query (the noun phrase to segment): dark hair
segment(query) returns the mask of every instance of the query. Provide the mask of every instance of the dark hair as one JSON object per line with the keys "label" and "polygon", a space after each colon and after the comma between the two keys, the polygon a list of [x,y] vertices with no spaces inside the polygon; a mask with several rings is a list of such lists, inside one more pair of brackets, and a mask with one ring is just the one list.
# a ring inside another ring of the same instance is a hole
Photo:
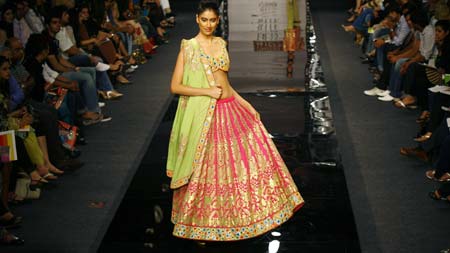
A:
{"label": "dark hair", "polygon": [[400,7],[397,3],[392,3],[394,4],[390,4],[388,8],[387,13],[395,12],[401,15],[402,13],[402,11]]}
{"label": "dark hair", "polygon": [[410,13],[410,18],[412,23],[421,27],[424,28],[429,24],[428,14],[423,11],[416,11],[412,13]]}
{"label": "dark hair", "polygon": [[199,4],[197,10],[197,15],[199,15],[208,10],[210,10],[214,12],[218,17],[219,15],[219,6],[217,2],[213,0],[201,0]]}
{"label": "dark hair", "polygon": [[[10,96],[10,92],[8,80],[4,79],[3,80],[0,76],[0,93],[6,97],[7,98],[11,97]],[[9,60],[5,57],[0,55],[0,66],[7,62],[9,63]]]}
{"label": "dark hair", "polygon": [[1,55],[0,56],[0,66],[4,64],[6,62],[8,62],[9,64],[9,60],[5,57]]}
{"label": "dark hair", "polygon": [[5,12],[9,10],[11,10],[14,14],[15,8],[15,6],[14,5],[10,3],[6,3],[6,4],[2,6],[0,10],[1,12],[0,20],[3,21],[3,17]]}
{"label": "dark hair", "polygon": [[[445,32],[449,32],[450,30],[450,21],[448,20],[440,20],[436,22],[435,27],[441,27],[444,31]],[[450,47],[450,34],[448,34],[445,38],[443,42],[443,47]]]}
{"label": "dark hair", "polygon": [[416,4],[412,2],[409,2],[407,3],[401,8],[404,15],[416,13],[415,12],[422,10],[419,8],[418,8]]}
{"label": "dark hair", "polygon": [[28,57],[34,57],[36,56],[43,51],[47,49],[49,49],[49,45],[48,40],[45,35],[39,34],[31,34],[26,44],[25,49],[25,55]]}
{"label": "dark hair", "polygon": [[438,26],[442,28],[445,32],[449,32],[450,30],[450,21],[448,20],[440,20],[436,22],[435,27]]}
{"label": "dark hair", "polygon": [[48,15],[48,16],[45,17],[45,22],[48,26],[50,24],[52,19],[54,18],[61,19],[62,13],[65,11],[67,11],[67,7],[60,5],[61,6],[56,6],[52,8],[51,9]]}

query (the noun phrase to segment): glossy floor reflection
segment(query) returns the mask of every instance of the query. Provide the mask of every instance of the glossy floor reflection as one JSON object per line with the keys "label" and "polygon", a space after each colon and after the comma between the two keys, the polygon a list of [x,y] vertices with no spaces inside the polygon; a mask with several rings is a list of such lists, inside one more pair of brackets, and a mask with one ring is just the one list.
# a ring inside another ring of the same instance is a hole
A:
{"label": "glossy floor reflection", "polygon": [[315,101],[320,94],[294,93],[259,93],[257,94],[242,94],[261,114],[262,119],[271,134],[297,185],[306,203],[291,219],[280,227],[262,236],[248,240],[236,242],[198,244],[197,242],[175,238],[171,234],[173,226],[170,222],[171,200],[171,192],[168,188],[169,180],[165,175],[166,152],[170,130],[176,107],[175,99],[166,114],[131,185],[127,192],[102,244],[99,252],[123,251],[136,252],[274,252],[360,252],[359,244],[343,171],[336,152],[336,142],[334,134],[322,135],[314,133],[315,124],[311,114],[311,101]]}

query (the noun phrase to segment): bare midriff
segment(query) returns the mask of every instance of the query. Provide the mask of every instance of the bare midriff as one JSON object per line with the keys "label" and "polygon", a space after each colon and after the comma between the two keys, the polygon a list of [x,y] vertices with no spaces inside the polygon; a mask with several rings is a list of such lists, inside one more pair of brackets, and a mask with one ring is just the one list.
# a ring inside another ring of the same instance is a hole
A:
{"label": "bare midriff", "polygon": [[233,96],[233,91],[230,84],[228,80],[228,73],[222,70],[218,69],[217,71],[213,72],[213,75],[215,79],[216,84],[220,84],[222,88],[222,94],[220,98],[221,99],[223,99],[228,98]]}

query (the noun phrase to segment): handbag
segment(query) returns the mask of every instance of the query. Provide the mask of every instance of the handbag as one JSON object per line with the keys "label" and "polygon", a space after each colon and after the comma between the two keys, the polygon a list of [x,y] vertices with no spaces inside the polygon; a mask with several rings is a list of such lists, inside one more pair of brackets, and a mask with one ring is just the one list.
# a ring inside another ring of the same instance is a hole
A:
{"label": "handbag", "polygon": [[58,110],[63,102],[68,91],[67,90],[67,89],[61,87],[58,87],[54,88],[49,88],[49,90],[47,92],[46,100],[50,105],[54,106],[55,109]]}
{"label": "handbag", "polygon": [[101,55],[105,60],[108,64],[114,64],[116,61],[116,49],[112,41],[108,39],[106,40],[104,40],[98,47],[99,50]]}
{"label": "handbag", "polygon": [[143,51],[147,54],[151,54],[153,50],[154,44],[153,44],[149,41],[146,42],[142,44]]}
{"label": "handbag", "polygon": [[40,188],[33,190],[30,189],[31,179],[28,177],[21,177],[23,178],[18,178],[16,182],[15,193],[18,199],[38,199],[40,198],[41,190]]}
{"label": "handbag", "polygon": [[62,143],[64,147],[72,151],[75,147],[76,142],[79,130],[77,126],[73,126],[67,123],[62,121],[58,121],[59,133]]}

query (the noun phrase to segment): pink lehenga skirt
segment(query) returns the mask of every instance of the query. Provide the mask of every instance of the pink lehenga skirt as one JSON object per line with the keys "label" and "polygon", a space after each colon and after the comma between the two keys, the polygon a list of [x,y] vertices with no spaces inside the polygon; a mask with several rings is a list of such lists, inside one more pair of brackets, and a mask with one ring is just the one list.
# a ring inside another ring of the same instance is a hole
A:
{"label": "pink lehenga skirt", "polygon": [[257,119],[233,97],[217,101],[216,110],[208,135],[205,153],[202,165],[198,170],[194,171],[188,184],[174,191],[172,215],[172,221],[175,225],[173,234],[178,237],[190,239],[209,241],[229,241],[246,239],[260,235],[278,226],[290,218],[304,203],[302,198],[287,168],[263,124]]}

